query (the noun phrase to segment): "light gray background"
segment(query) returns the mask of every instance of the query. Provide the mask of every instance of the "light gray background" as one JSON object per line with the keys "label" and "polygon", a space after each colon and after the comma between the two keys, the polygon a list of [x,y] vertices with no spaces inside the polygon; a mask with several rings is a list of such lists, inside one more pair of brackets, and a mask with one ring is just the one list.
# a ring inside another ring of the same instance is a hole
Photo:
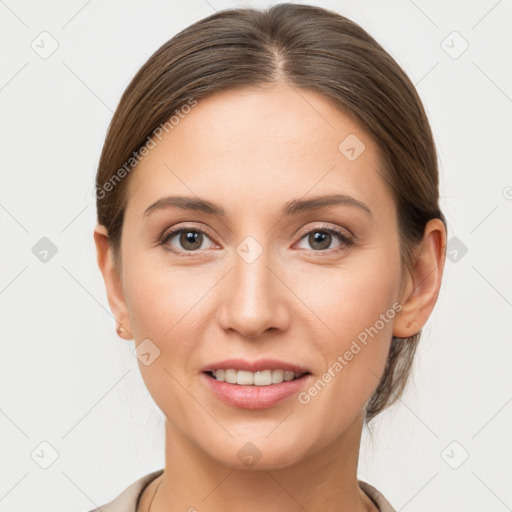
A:
{"label": "light gray background", "polygon": [[[95,223],[94,176],[107,126],[121,95],[134,73],[161,44],[187,25],[222,8],[244,5],[261,7],[270,3],[192,0],[185,6],[172,1],[0,1],[1,31],[0,90],[1,112],[0,258],[1,394],[0,511],[83,512],[111,500],[137,478],[163,466],[163,417],[146,390],[132,353],[133,343],[118,339],[96,260],[92,234]],[[309,2],[335,10],[359,23],[392,54],[416,85],[429,115],[439,154],[442,206],[448,220],[451,257],[447,262],[441,295],[422,339],[415,364],[414,378],[402,400],[378,419],[373,446],[365,433],[358,476],[378,487],[399,511],[499,512],[512,509],[511,388],[510,378],[512,317],[511,234],[512,187],[511,162],[512,132],[511,1],[340,0]],[[43,236],[51,239],[58,251],[44,263],[31,250]],[[52,48],[52,38],[59,46],[47,59],[39,54]],[[42,442],[49,443],[59,456],[50,467],[52,449]]]}

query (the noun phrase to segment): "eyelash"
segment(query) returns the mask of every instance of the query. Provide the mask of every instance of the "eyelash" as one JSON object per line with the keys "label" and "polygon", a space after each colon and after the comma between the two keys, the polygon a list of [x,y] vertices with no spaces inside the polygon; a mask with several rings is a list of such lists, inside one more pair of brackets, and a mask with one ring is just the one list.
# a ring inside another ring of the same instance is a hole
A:
{"label": "eyelash", "polygon": [[[350,247],[355,243],[354,239],[335,229],[327,226],[320,226],[306,232],[299,238],[299,242],[312,233],[319,232],[326,232],[338,238],[342,245],[339,247],[334,249],[318,250],[306,250],[309,254],[313,254],[316,256],[320,256],[325,253],[330,254],[335,254],[344,250]],[[201,250],[189,251],[179,251],[170,248],[167,244],[168,241],[181,232],[196,232],[201,233],[211,239],[213,237],[205,230],[194,227],[183,227],[167,232],[160,240],[159,245],[163,245],[164,249],[180,257],[191,257],[197,255]]]}

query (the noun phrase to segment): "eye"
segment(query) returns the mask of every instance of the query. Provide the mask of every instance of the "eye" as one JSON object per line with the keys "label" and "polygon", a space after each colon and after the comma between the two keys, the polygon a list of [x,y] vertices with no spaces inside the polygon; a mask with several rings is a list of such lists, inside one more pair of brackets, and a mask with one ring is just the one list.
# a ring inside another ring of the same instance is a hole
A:
{"label": "eye", "polygon": [[[203,243],[206,239],[210,239],[209,235],[204,231],[197,228],[186,227],[184,228],[176,229],[166,233],[161,242],[162,245],[169,246],[169,250],[176,252],[187,252],[192,253],[209,247],[203,247]],[[175,238],[177,243],[181,246],[176,250],[172,243]]]}
{"label": "eye", "polygon": [[339,241],[339,245],[334,248],[334,252],[345,249],[354,243],[352,239],[339,230],[333,228],[322,226],[322,227],[311,230],[304,235],[301,239],[306,241],[312,248],[312,252],[323,252],[330,248],[333,241],[333,237]]}
{"label": "eye", "polygon": [[[160,243],[168,250],[181,255],[193,256],[198,251],[214,247],[213,243],[208,247],[203,246],[204,242],[211,239],[210,235],[205,231],[201,229],[193,227],[182,227],[167,232],[163,237]],[[351,246],[354,242],[351,237],[336,229],[326,226],[322,226],[305,233],[300,240],[304,240],[313,248],[308,251],[313,253],[330,252],[330,247],[333,241],[333,237],[339,241],[338,246],[333,249],[332,252],[337,252]],[[178,249],[175,244],[179,245]]]}

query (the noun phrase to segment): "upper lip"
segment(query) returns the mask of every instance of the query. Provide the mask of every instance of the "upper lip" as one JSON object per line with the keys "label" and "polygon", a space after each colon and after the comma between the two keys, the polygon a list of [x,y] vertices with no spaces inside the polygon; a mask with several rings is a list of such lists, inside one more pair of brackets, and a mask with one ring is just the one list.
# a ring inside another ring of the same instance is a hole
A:
{"label": "upper lip", "polygon": [[213,371],[219,369],[228,369],[245,370],[253,372],[268,370],[281,369],[285,371],[292,371],[295,373],[309,373],[308,369],[300,365],[275,359],[267,359],[269,358],[255,361],[251,361],[240,359],[229,359],[215,362],[205,366],[200,370],[203,372]]}

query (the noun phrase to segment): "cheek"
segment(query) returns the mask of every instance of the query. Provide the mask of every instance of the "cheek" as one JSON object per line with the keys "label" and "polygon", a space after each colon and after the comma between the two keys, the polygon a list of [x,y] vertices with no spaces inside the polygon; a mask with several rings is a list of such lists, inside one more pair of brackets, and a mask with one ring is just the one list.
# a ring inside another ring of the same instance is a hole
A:
{"label": "cheek", "polygon": [[[149,365],[139,364],[142,376],[150,392],[158,403],[164,388],[180,390],[179,385],[172,377],[182,380],[179,376],[184,370],[197,368],[198,355],[204,352],[205,329],[213,320],[215,309],[212,305],[212,301],[215,297],[215,286],[219,281],[218,273],[206,265],[201,268],[183,265],[172,265],[164,259],[155,263],[154,259],[146,258],[142,252],[139,257],[132,256],[130,263],[126,265],[127,273],[124,280],[125,297],[129,312],[133,337],[137,345],[148,338],[156,345],[159,356]],[[166,401],[181,393],[167,395]]]}
{"label": "cheek", "polygon": [[[322,380],[308,396],[324,395],[319,401],[340,405],[339,412],[353,413],[361,407],[374,391],[384,370],[392,336],[394,319],[401,307],[397,301],[400,282],[400,261],[398,252],[390,251],[370,251],[359,259],[347,260],[346,265],[331,270],[319,269],[307,277],[299,291],[300,296],[320,318],[322,327],[316,332],[315,341],[316,349],[322,356],[324,367],[318,377]],[[316,318],[315,324],[320,324]]]}
{"label": "cheek", "polygon": [[137,271],[125,280],[125,296],[129,311],[133,336],[137,345],[148,338],[157,348],[158,356],[148,366],[139,359],[139,369],[148,391],[167,418],[188,417],[191,413],[190,403],[183,399],[182,377],[183,369],[188,368],[199,338],[194,331],[193,325],[201,309],[201,299],[209,287],[203,286],[198,288],[197,284],[202,282],[196,276],[191,280],[190,268],[187,272],[168,266],[164,268],[137,261]]}
{"label": "cheek", "polygon": [[[377,328],[385,335],[392,331],[394,314],[393,303],[397,300],[400,283],[400,265],[399,254],[391,248],[389,251],[373,250],[349,258],[336,267],[329,268],[313,267],[299,277],[295,275],[295,282],[301,284],[293,289],[303,301],[322,320],[324,327],[323,339],[331,346],[333,341],[338,340],[342,345],[377,323]],[[385,315],[384,326],[381,321],[381,315]]]}
{"label": "cheek", "polygon": [[206,269],[199,271],[191,265],[172,265],[161,248],[151,249],[152,255],[142,251],[130,251],[126,260],[126,272],[123,278],[125,297],[130,316],[132,331],[136,341],[149,337],[156,340],[177,339],[176,333],[186,324],[190,321],[190,315],[197,308],[201,308],[200,300],[206,293],[211,286],[210,281],[214,282],[214,276]]}

